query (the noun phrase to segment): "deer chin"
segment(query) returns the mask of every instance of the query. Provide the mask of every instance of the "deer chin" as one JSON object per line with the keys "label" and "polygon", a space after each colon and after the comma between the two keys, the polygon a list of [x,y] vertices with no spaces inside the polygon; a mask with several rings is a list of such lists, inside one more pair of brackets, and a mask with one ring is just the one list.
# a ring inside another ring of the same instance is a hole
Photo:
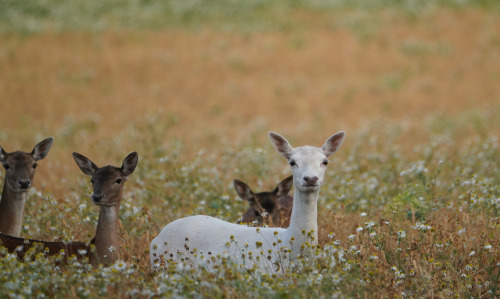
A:
{"label": "deer chin", "polygon": [[299,187],[300,191],[307,192],[314,192],[319,190],[320,186],[319,184],[304,184]]}
{"label": "deer chin", "polygon": [[26,188],[19,187],[9,188],[13,191],[11,192],[20,193],[24,193],[28,191],[30,189],[31,185],[30,186]]}
{"label": "deer chin", "polygon": [[94,202],[94,204],[102,206],[106,206],[110,207],[112,206],[116,206],[116,203],[99,202],[98,202]]}

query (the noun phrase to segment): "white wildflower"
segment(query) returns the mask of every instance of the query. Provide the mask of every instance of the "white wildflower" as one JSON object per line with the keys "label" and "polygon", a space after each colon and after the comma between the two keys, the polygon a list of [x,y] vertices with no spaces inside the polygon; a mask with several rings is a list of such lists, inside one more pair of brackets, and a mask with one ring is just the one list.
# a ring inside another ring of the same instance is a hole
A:
{"label": "white wildflower", "polygon": [[117,260],[119,261],[116,261],[112,267],[113,269],[117,269],[116,270],[121,272],[127,269],[127,263],[121,260]]}
{"label": "white wildflower", "polygon": [[421,231],[426,231],[432,229],[432,226],[426,225],[425,224],[421,224],[419,221],[415,226],[412,227],[415,229]]}

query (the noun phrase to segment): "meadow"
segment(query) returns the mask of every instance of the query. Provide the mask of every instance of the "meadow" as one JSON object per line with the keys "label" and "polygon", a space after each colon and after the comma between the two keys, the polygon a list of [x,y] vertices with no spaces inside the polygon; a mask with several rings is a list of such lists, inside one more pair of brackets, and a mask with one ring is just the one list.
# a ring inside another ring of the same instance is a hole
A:
{"label": "meadow", "polygon": [[[440,0],[430,1],[393,0],[355,1],[127,1],[24,1],[0,0],[0,144],[6,151],[31,150],[36,143],[51,135],[55,141],[47,157],[40,162],[26,207],[22,236],[44,240],[90,240],[95,232],[99,209],[90,201],[91,185],[70,156],[74,150],[92,159],[98,166],[118,165],[132,150],[139,153],[138,167],[126,182],[121,210],[121,261],[111,266],[94,269],[87,263],[70,259],[67,264],[55,264],[62,256],[48,257],[35,250],[24,262],[0,249],[0,297],[12,298],[119,297],[255,298],[270,297],[294,298],[371,297],[412,298],[495,298],[500,296],[500,95],[500,6],[497,1]],[[272,130],[285,136],[295,147],[306,144],[320,146],[329,135],[342,130],[347,133],[345,143],[331,159],[319,200],[319,247],[304,249],[304,256],[282,277],[243,270],[223,260],[217,272],[175,266],[159,271],[150,270],[149,243],[168,222],[190,215],[207,214],[235,223],[247,206],[238,197],[231,181],[237,177],[258,191],[269,190],[291,173],[288,164],[271,146],[266,133]],[[0,183],[3,188],[4,169],[0,168]]]}

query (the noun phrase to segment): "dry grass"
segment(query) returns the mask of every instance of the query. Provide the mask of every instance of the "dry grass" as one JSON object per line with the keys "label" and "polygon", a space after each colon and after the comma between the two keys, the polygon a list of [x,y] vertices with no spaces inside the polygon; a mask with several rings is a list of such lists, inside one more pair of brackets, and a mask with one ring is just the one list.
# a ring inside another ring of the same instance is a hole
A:
{"label": "dry grass", "polygon": [[[68,148],[54,147],[53,153],[64,164],[71,164],[69,151],[79,150],[94,156],[108,156],[99,153],[98,143],[118,134],[133,120],[156,116],[170,123],[155,139],[166,144],[173,139],[200,143],[199,147],[206,147],[214,137],[225,136],[235,144],[247,141],[249,130],[257,126],[293,134],[298,142],[311,142],[305,136],[323,137],[325,128],[351,131],[374,122],[394,122],[401,126],[413,128],[409,146],[414,146],[420,128],[431,117],[441,114],[446,117],[470,110],[498,111],[500,88],[497,82],[500,75],[497,66],[500,62],[498,33],[498,16],[473,10],[457,12],[444,11],[426,16],[416,22],[397,15],[387,16],[388,21],[376,27],[368,38],[356,37],[356,30],[347,28],[239,34],[208,31],[196,32],[124,32],[43,34],[21,37],[14,35],[1,35],[0,70],[0,97],[3,103],[0,120],[3,131],[1,144],[10,149],[18,147],[29,148],[37,137],[60,134],[74,123],[87,127],[80,132],[67,133],[72,135],[86,134]],[[48,181],[53,186],[57,178],[69,174],[57,171]],[[60,195],[65,189],[54,186],[50,188]],[[263,142],[265,135],[257,140]]]}

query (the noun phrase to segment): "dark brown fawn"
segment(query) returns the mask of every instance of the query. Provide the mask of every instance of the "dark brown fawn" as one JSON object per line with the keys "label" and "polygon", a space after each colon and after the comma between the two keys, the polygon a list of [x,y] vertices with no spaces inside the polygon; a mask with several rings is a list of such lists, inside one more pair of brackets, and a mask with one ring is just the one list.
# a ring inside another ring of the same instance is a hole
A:
{"label": "dark brown fawn", "polygon": [[89,243],[81,242],[48,242],[18,238],[13,237],[0,234],[0,242],[11,252],[16,252],[19,257],[23,257],[27,250],[32,247],[37,243],[41,243],[43,247],[48,249],[48,255],[58,254],[62,248],[67,256],[75,255],[80,258],[84,256],[89,257],[90,262],[94,267],[100,264],[107,265],[112,264],[119,259],[119,243],[118,239],[119,223],[119,209],[122,197],[123,186],[129,175],[134,171],[138,161],[138,156],[135,151],[125,158],[121,167],[107,166],[100,168],[87,158],[77,153],[73,153],[73,157],[80,168],[83,172],[91,177],[91,181],[94,191],[91,197],[93,203],[100,206],[99,218],[95,236]]}
{"label": "dark brown fawn", "polygon": [[5,178],[0,206],[0,233],[10,235],[15,237],[19,237],[21,232],[25,204],[27,199],[27,192],[32,185],[36,167],[38,161],[42,159],[48,154],[53,142],[53,138],[47,138],[36,145],[30,154],[19,150],[8,154],[0,145],[0,161],[5,170]]}
{"label": "dark brown fawn", "polygon": [[236,179],[233,182],[238,195],[244,200],[248,201],[250,206],[243,216],[239,219],[238,223],[248,223],[260,225],[266,223],[270,226],[284,227],[288,227],[291,215],[291,212],[293,204],[293,198],[288,194],[293,184],[293,176],[289,176],[278,184],[273,191],[254,193],[248,185],[241,181]]}

